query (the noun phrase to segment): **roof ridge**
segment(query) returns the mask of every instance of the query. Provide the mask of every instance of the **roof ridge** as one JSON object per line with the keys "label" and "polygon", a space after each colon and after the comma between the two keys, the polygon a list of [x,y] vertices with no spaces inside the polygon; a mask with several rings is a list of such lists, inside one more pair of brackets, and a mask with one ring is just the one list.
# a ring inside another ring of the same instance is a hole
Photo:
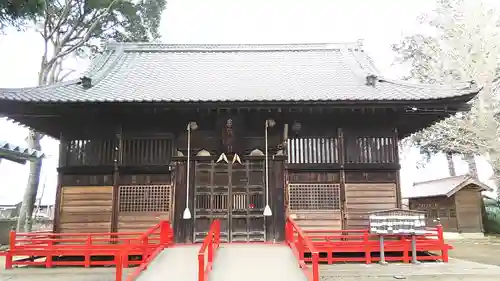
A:
{"label": "roof ridge", "polygon": [[463,91],[464,90],[478,91],[482,88],[477,88],[477,84],[470,82],[472,81],[466,82],[466,81],[447,84],[429,84],[408,82],[404,80],[390,78],[384,77],[383,75],[379,76],[379,80],[382,80],[383,82],[390,83],[397,85],[416,88],[425,89],[446,89]]}
{"label": "roof ridge", "polygon": [[462,177],[464,181],[469,177],[471,177],[467,174],[463,174],[465,175],[452,176],[446,177],[435,179],[424,181],[414,183],[413,186],[414,188],[417,185],[440,181],[454,178],[458,178]]}
{"label": "roof ridge", "polygon": [[343,42],[321,43],[309,43],[257,44],[250,43],[240,44],[174,44],[158,43],[142,42],[112,43],[108,43],[106,47],[108,49],[114,49],[123,48],[124,51],[218,51],[222,52],[227,51],[275,51],[326,50],[338,50],[344,48],[358,49],[359,51],[363,51],[362,41],[360,40],[354,42]]}

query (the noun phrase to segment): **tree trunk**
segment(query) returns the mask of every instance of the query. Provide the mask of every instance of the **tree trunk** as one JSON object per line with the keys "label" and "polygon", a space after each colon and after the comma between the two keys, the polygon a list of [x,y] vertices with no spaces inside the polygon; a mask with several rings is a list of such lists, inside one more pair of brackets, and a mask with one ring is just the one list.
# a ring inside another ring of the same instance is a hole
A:
{"label": "tree trunk", "polygon": [[[36,160],[30,162],[30,172],[27,186],[23,197],[23,201],[20,209],[19,216],[17,224],[17,231],[21,231],[28,232],[32,230],[32,217],[38,189],[42,165],[42,159]],[[30,149],[41,150],[41,146],[40,142],[42,135],[31,129],[28,136],[28,146]]]}
{"label": "tree trunk", "polygon": [[450,177],[456,176],[456,172],[455,167],[453,160],[453,154],[451,153],[446,153],[446,156],[448,168]]}
{"label": "tree trunk", "polygon": [[477,179],[478,178],[478,174],[477,167],[475,160],[474,155],[470,154],[466,154],[465,156],[464,154],[464,159],[466,162],[468,166],[468,171],[469,175]]}

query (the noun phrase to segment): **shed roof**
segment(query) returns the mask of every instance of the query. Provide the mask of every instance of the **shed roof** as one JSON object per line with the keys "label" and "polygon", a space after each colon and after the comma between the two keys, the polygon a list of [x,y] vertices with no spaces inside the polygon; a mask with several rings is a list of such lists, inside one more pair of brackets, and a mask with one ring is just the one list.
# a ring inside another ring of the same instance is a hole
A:
{"label": "shed roof", "polygon": [[22,164],[24,164],[28,161],[32,161],[40,159],[46,156],[40,151],[12,144],[5,141],[0,141],[0,160],[5,159]]}
{"label": "shed roof", "polygon": [[445,196],[449,197],[453,195],[457,192],[466,187],[473,185],[477,187],[479,191],[492,191],[493,189],[481,182],[477,179],[469,175],[463,175],[457,176],[444,178],[428,181],[423,182],[415,183],[413,187],[409,190],[403,194],[403,198],[419,198],[428,197]]}
{"label": "shed roof", "polygon": [[[108,45],[105,52],[93,61],[85,76],[91,78],[93,86],[85,90],[80,79],[47,86],[17,89],[0,89],[0,100],[8,100],[28,102],[52,102],[63,103],[86,102],[178,102],[289,101],[293,102],[304,101],[416,101],[458,98],[470,99],[480,90],[473,84],[467,83],[447,86],[414,84],[384,78],[373,65],[372,61],[359,43],[331,44],[233,45],[179,45],[140,43],[120,43]],[[366,84],[368,75],[376,75],[374,87]]]}

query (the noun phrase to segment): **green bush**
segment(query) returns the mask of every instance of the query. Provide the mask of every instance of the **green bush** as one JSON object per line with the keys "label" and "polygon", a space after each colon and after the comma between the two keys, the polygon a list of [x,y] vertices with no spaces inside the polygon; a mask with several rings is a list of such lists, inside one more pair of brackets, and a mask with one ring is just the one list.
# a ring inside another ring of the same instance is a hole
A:
{"label": "green bush", "polygon": [[484,199],[485,212],[483,215],[483,220],[485,233],[492,234],[500,234],[500,200],[490,199]]}

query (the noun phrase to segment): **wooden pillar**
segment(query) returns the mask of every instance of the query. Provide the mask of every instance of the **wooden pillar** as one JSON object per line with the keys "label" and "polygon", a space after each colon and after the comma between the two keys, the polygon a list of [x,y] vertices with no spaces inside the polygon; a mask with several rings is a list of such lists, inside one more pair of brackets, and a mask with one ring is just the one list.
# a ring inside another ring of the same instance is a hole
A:
{"label": "wooden pillar", "polygon": [[120,127],[116,135],[116,144],[114,152],[115,157],[114,159],[113,180],[112,203],[111,228],[110,232],[118,232],[119,208],[119,186],[120,180],[119,165],[122,164],[123,156],[123,145],[122,128]]}
{"label": "wooden pillar", "polygon": [[[397,200],[396,204],[396,208],[401,208],[402,206],[401,184],[400,177],[400,171],[401,167],[399,166],[396,172],[396,200]],[[393,140],[394,146],[394,154],[395,160],[394,158],[395,163],[399,165],[400,164],[399,157],[398,133],[397,128],[394,128]]]}
{"label": "wooden pillar", "polygon": [[285,238],[285,221],[286,217],[285,210],[285,197],[284,166],[284,162],[287,156],[283,156],[273,156],[270,162],[270,173],[269,196],[270,206],[272,210],[273,216],[269,218],[266,218],[266,237],[268,241],[282,242]]}
{"label": "wooden pillar", "polygon": [[[180,159],[176,161],[174,192],[175,193],[174,200],[174,209],[173,224],[174,238],[176,243],[191,243],[193,239],[193,218],[187,220],[183,219],[183,213],[186,206],[186,181],[187,163],[186,159]],[[193,174],[193,169],[190,169],[191,178],[190,183],[189,198],[190,196],[189,207],[192,215],[194,215],[194,207],[193,203],[194,193]]]}
{"label": "wooden pillar", "polygon": [[54,232],[60,232],[60,222],[61,202],[63,183],[63,179],[64,173],[61,168],[65,167],[67,164],[67,142],[63,134],[61,132],[60,137],[59,151],[58,172],[58,181],[56,189],[56,194],[54,210],[53,229]]}
{"label": "wooden pillar", "polygon": [[345,154],[346,152],[344,142],[344,134],[342,128],[339,128],[337,133],[338,139],[338,150],[340,169],[339,173],[340,177],[339,176],[340,190],[340,197],[341,219],[341,228],[343,229],[347,228],[347,210],[346,197],[345,174],[345,165],[344,167],[345,159]]}

